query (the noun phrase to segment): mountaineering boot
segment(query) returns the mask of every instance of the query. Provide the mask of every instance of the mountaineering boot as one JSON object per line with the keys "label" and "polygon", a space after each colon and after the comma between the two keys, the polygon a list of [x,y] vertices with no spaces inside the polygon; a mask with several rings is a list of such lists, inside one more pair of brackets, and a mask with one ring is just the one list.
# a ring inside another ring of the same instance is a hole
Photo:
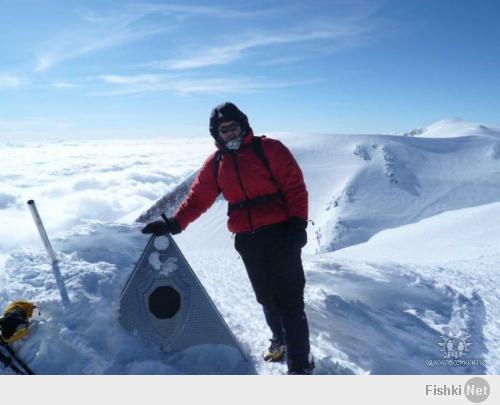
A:
{"label": "mountaineering boot", "polygon": [[278,340],[274,339],[270,339],[271,343],[263,357],[265,361],[270,362],[280,362],[284,360],[286,351],[286,346],[283,344]]}
{"label": "mountaineering boot", "polygon": [[290,375],[312,375],[315,367],[314,359],[312,357],[308,365],[302,368],[293,370],[289,370],[287,374]]}

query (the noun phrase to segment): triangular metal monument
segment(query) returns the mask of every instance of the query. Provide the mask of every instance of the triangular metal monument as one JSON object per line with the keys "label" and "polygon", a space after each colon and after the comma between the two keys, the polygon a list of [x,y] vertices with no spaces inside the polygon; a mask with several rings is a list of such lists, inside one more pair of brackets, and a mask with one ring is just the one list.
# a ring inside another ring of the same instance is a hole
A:
{"label": "triangular metal monument", "polygon": [[159,346],[161,350],[169,352],[182,350],[200,344],[221,344],[231,346],[239,350],[246,360],[246,356],[239,343],[220,314],[191,267],[170,235],[156,237],[152,235],[122,292],[120,302],[120,323],[129,330],[136,331],[141,335]]}

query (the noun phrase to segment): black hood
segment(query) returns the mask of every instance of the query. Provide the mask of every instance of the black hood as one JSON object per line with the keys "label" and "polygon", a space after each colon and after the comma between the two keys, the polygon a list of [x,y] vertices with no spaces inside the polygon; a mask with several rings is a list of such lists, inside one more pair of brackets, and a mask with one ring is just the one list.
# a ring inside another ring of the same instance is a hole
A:
{"label": "black hood", "polygon": [[210,124],[209,128],[212,136],[218,144],[223,145],[223,141],[221,139],[218,132],[219,125],[224,122],[235,121],[239,123],[242,130],[242,134],[245,134],[250,128],[247,116],[234,104],[230,102],[226,102],[217,106],[212,110],[210,118]]}

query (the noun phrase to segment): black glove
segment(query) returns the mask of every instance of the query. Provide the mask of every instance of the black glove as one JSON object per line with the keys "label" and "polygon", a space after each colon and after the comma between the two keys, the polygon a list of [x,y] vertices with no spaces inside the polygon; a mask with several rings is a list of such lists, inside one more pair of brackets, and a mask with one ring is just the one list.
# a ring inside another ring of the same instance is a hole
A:
{"label": "black glove", "polygon": [[300,249],[306,245],[307,241],[307,234],[306,230],[307,224],[307,220],[299,217],[289,217],[288,224],[287,247],[290,249]]}
{"label": "black glove", "polygon": [[142,229],[142,233],[147,234],[153,234],[157,236],[169,234],[176,234],[181,233],[182,229],[178,223],[174,218],[166,218],[166,220],[160,220],[154,221],[148,224]]}

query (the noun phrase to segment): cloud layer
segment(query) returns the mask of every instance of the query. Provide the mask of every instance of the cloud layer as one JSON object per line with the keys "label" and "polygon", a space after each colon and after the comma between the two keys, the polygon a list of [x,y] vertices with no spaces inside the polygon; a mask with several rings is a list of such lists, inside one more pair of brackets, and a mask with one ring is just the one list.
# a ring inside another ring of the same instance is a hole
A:
{"label": "cloud layer", "polygon": [[92,220],[133,222],[140,212],[150,207],[154,202],[188,175],[197,169],[213,146],[208,138],[188,140],[113,141],[28,143],[0,143],[0,158],[3,162],[0,177],[0,254],[32,245],[36,246],[39,242],[35,226],[26,205],[28,199],[35,199],[50,237],[69,230],[82,221]]}

